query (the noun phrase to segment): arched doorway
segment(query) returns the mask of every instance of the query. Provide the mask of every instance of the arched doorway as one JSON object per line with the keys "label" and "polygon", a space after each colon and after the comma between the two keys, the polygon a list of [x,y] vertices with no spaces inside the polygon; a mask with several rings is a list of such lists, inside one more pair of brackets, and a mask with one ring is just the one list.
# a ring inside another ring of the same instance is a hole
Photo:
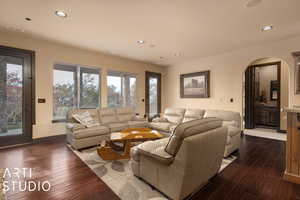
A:
{"label": "arched doorway", "polygon": [[284,60],[277,58],[260,58],[262,59],[257,59],[250,63],[244,73],[243,96],[243,107],[244,125],[245,129],[265,128],[277,130],[277,132],[285,132],[287,128],[287,122],[286,115],[283,111],[283,108],[289,106],[289,66]]}

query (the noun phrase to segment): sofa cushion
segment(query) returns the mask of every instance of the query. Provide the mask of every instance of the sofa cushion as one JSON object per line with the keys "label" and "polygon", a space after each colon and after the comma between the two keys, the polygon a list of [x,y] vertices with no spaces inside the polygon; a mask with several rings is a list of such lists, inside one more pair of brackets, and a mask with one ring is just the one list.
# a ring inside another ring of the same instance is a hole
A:
{"label": "sofa cushion", "polygon": [[170,137],[167,145],[165,151],[170,154],[174,156],[175,156],[179,149],[184,139],[185,138],[193,135],[200,134],[207,131],[218,128],[222,126],[222,122],[220,119],[214,118],[205,118],[207,119],[203,119],[195,120],[183,123],[178,125]]}
{"label": "sofa cushion", "polygon": [[168,121],[172,123],[177,124],[181,123],[182,120],[185,112],[185,109],[179,108],[167,108],[166,110],[165,108],[164,116],[162,116],[168,120]]}
{"label": "sofa cushion", "polygon": [[123,130],[128,128],[129,127],[127,123],[111,123],[109,124],[105,124],[105,126],[109,128],[111,132],[119,132]]}
{"label": "sofa cushion", "polygon": [[102,108],[104,109],[99,109],[99,116],[101,124],[115,123],[119,122],[115,109],[111,108]]}
{"label": "sofa cushion", "polygon": [[219,110],[206,110],[204,116],[204,118],[215,117],[220,119],[224,121],[235,121],[236,123],[236,125],[239,129],[241,126],[241,118],[240,113],[231,111]]}
{"label": "sofa cushion", "polygon": [[73,135],[75,139],[81,139],[91,137],[102,135],[109,134],[110,132],[108,128],[104,126],[96,126],[94,127],[93,127],[77,130],[73,132]]}
{"label": "sofa cushion", "polygon": [[169,128],[170,133],[174,133],[173,132],[176,128],[178,125],[179,124],[171,124]]}
{"label": "sofa cushion", "polygon": [[117,117],[120,122],[127,122],[131,120],[133,120],[133,119],[135,115],[135,113],[133,109],[128,107],[124,108],[117,108],[116,111]]}
{"label": "sofa cushion", "polygon": [[149,124],[150,128],[152,128],[157,130],[161,130],[166,132],[170,132],[170,127],[172,124],[168,122],[152,122]]}
{"label": "sofa cushion", "polygon": [[[169,139],[168,138],[165,138],[154,141],[148,141],[141,144],[137,146],[138,152],[140,154],[142,154],[153,158],[160,162],[161,162],[165,164],[171,164],[174,159],[174,157],[166,152],[165,149],[166,144],[167,144]],[[134,155],[135,158],[138,162],[139,158],[138,155]]]}
{"label": "sofa cushion", "polygon": [[236,121],[223,121],[222,125],[223,123],[223,126],[233,126],[238,127],[238,125]]}
{"label": "sofa cushion", "polygon": [[129,121],[127,122],[130,129],[131,128],[147,128],[148,126],[148,122],[144,120],[145,121]]}
{"label": "sofa cushion", "polygon": [[241,130],[239,128],[232,126],[227,126],[228,130],[228,134],[231,138],[232,137],[241,133]]}
{"label": "sofa cushion", "polygon": [[80,114],[85,112],[89,112],[90,116],[97,122],[99,123],[100,122],[99,117],[98,109],[72,109],[74,110],[70,110],[67,115],[67,121],[73,123],[71,122],[75,123],[78,121],[73,118],[74,113],[75,114]]}
{"label": "sofa cushion", "polygon": [[183,122],[185,122],[198,119],[202,119],[204,115],[205,111],[201,109],[186,109],[183,120]]}
{"label": "sofa cushion", "polygon": [[231,143],[231,136],[227,135],[226,140],[226,145],[230,145]]}
{"label": "sofa cushion", "polygon": [[86,125],[85,127],[83,124],[77,123],[67,123],[66,126],[66,128],[71,130],[72,131],[81,130],[82,129],[86,129]]}

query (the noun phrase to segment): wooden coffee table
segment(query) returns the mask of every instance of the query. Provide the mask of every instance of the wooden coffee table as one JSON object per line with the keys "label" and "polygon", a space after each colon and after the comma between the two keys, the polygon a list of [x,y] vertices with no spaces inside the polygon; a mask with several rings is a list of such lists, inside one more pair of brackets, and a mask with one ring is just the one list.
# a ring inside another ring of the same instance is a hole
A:
{"label": "wooden coffee table", "polygon": [[[103,146],[98,146],[97,151],[100,157],[104,160],[112,160],[129,159],[130,157],[130,148],[134,146],[131,142],[143,142],[143,141],[159,139],[163,137],[163,135],[157,131],[147,128],[130,128],[119,132],[115,132],[111,134],[111,136],[110,140],[106,142]],[[119,152],[115,150],[114,151],[113,144],[117,142],[119,143],[123,143],[123,151]]]}

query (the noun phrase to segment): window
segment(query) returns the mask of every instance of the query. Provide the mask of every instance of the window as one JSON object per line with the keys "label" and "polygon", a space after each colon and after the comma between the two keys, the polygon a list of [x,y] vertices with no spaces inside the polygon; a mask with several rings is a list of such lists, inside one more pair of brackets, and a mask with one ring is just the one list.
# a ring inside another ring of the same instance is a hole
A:
{"label": "window", "polygon": [[136,108],[136,75],[123,72],[109,71],[108,74],[107,78],[108,94],[108,107],[129,107]]}
{"label": "window", "polygon": [[99,90],[100,76],[100,70],[85,67],[65,65],[55,65],[53,73],[53,100],[54,104],[53,109],[53,120],[62,120],[66,119],[67,112],[71,109],[78,108],[96,108],[100,106],[100,94]]}

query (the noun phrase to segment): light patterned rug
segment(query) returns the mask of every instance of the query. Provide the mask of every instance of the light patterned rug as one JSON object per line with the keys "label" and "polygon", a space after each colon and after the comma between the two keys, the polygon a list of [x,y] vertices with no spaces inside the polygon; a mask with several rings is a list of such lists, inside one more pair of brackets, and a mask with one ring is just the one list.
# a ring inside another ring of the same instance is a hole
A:
{"label": "light patterned rug", "polygon": [[6,198],[5,199],[5,194],[3,190],[3,185],[4,177],[3,179],[4,171],[3,169],[0,169],[0,200],[5,200]]}
{"label": "light patterned rug", "polygon": [[[128,160],[110,161],[103,161],[97,153],[96,148],[92,148],[81,151],[77,151],[73,149],[69,146],[72,151],[84,162],[91,168],[93,172],[107,184],[122,200],[159,200],[168,199],[156,190],[152,188],[147,184],[143,181],[135,177],[132,172]],[[221,168],[219,172],[223,170],[237,158],[232,156],[223,160]]]}

